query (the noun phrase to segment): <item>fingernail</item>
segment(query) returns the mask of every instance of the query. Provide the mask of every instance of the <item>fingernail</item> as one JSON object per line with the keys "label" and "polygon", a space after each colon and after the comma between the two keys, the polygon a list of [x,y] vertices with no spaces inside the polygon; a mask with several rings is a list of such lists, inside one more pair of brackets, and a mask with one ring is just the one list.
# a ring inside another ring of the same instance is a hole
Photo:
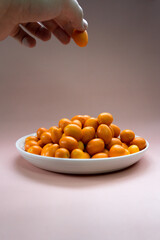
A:
{"label": "fingernail", "polygon": [[84,29],[87,29],[88,27],[88,23],[84,18],[83,21],[83,25]]}
{"label": "fingernail", "polygon": [[24,45],[27,47],[30,47],[30,44],[27,38],[25,38],[27,37],[23,38],[22,43]]}

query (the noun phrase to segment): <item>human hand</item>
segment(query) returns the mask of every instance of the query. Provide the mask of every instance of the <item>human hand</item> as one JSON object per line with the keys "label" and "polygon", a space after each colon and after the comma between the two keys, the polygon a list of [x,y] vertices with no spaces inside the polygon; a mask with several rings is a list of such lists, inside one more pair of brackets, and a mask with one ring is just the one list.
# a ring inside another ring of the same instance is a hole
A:
{"label": "human hand", "polygon": [[32,36],[34,36],[44,41],[50,40],[51,36],[51,32],[64,44],[70,43],[69,42],[74,29],[81,31],[85,31],[88,26],[87,21],[83,19],[83,11],[76,0],[20,0],[13,0],[15,1],[7,0],[0,0],[0,16],[1,14],[0,23],[0,41],[10,36],[11,36],[27,47],[34,47],[36,44],[36,39]]}

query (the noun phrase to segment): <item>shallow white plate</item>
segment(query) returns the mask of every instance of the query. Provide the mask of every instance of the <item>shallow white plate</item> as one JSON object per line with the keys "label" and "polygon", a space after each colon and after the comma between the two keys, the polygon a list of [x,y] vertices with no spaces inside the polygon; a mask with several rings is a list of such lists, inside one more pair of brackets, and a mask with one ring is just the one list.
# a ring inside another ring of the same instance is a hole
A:
{"label": "shallow white plate", "polygon": [[146,140],[147,144],[147,145],[145,149],[141,150],[140,152],[129,155],[117,157],[108,158],[90,159],[75,159],[67,158],[69,159],[62,158],[48,157],[37,155],[32,154],[25,151],[24,148],[25,138],[29,136],[36,135],[35,133],[27,135],[21,138],[16,142],[16,146],[22,157],[37,167],[47,170],[55,172],[71,174],[95,174],[100,173],[111,172],[123,169],[128,167],[132,165],[141,159],[144,155],[149,146],[149,144]]}

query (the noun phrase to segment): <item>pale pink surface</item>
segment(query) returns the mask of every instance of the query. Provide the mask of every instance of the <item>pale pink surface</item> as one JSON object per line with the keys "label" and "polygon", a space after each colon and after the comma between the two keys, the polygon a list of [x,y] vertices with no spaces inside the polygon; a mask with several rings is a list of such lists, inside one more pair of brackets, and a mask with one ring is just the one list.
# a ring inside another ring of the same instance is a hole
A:
{"label": "pale pink surface", "polygon": [[[1,58],[0,63],[0,107],[1,129],[0,144],[1,148],[0,163],[0,240],[26,240],[30,239],[47,240],[53,239],[58,240],[86,240],[90,239],[95,240],[129,240],[160,240],[160,188],[159,133],[159,122],[160,112],[159,108],[160,70],[159,66],[160,60],[160,3],[156,1],[129,1],[102,1],[103,5],[98,5],[98,1],[80,1],[85,10],[85,15],[89,22],[89,45],[83,49],[76,47],[74,43],[64,47],[54,39],[47,43],[38,42],[37,48],[31,50],[22,47],[10,39],[0,43]],[[115,121],[122,129],[127,128],[133,129],[137,135],[145,137],[150,142],[150,148],[143,159],[135,165],[125,170],[116,173],[93,176],[73,176],[53,173],[36,168],[21,158],[15,147],[15,141],[22,136],[34,132],[41,126],[49,127],[56,124],[60,118],[65,117],[69,118],[78,113],[89,114],[96,117],[101,111],[107,111],[113,114]]]}

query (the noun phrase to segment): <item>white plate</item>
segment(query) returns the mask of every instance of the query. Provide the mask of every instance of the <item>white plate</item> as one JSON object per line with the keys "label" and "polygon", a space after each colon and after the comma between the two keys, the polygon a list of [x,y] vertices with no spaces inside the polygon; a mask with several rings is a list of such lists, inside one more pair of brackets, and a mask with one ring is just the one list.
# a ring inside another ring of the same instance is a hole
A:
{"label": "white plate", "polygon": [[132,154],[124,156],[116,157],[105,158],[93,159],[73,159],[69,158],[67,159],[63,158],[47,157],[39,155],[35,155],[27,152],[24,149],[25,138],[29,136],[36,135],[35,133],[23,137],[18,140],[17,139],[16,146],[22,157],[37,167],[47,170],[55,172],[71,174],[96,174],[100,173],[111,172],[123,169],[128,167],[132,165],[141,159],[144,155],[149,146],[149,144],[146,140],[147,144],[146,148],[137,153]]}

